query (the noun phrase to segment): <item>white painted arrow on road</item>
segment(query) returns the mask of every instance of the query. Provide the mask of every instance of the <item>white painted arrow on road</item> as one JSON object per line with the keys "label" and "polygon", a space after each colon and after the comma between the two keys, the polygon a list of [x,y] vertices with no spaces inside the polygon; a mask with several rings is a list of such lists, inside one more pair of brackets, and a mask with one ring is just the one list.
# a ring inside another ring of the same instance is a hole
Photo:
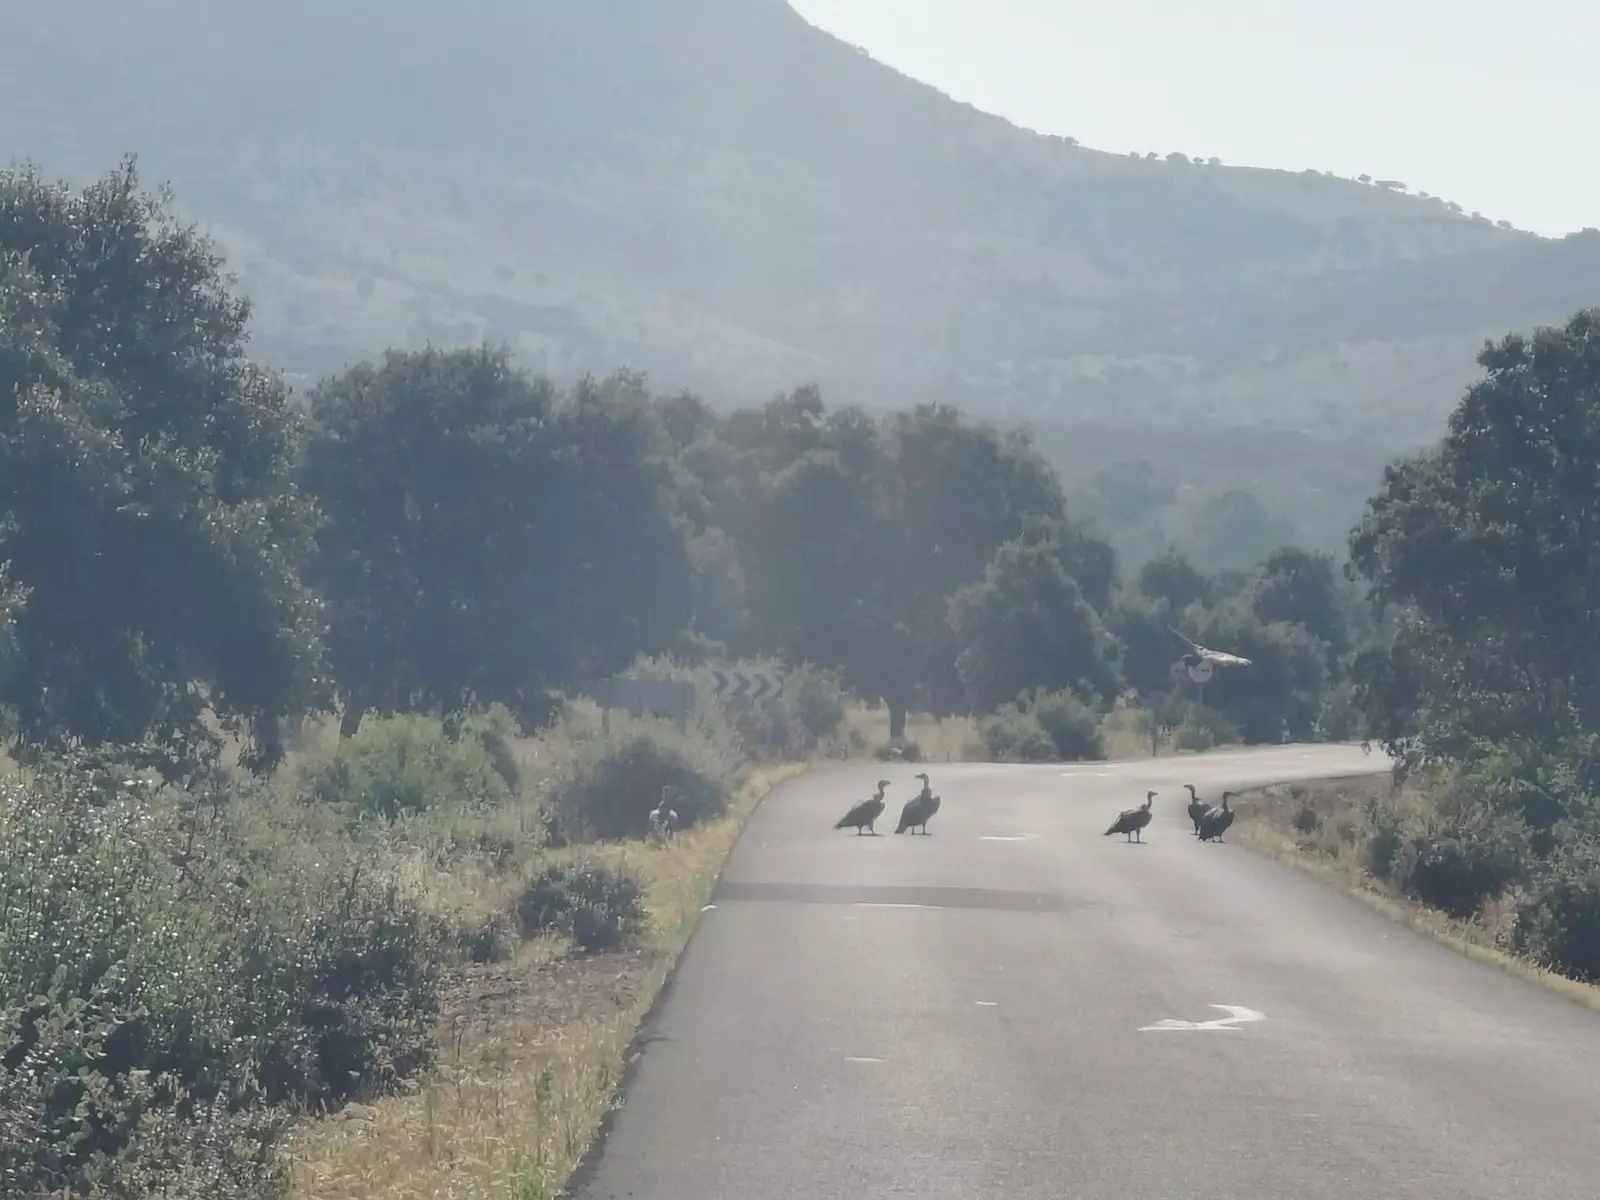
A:
{"label": "white painted arrow on road", "polygon": [[1166,1019],[1155,1024],[1141,1027],[1139,1031],[1194,1030],[1234,1030],[1245,1024],[1265,1019],[1264,1014],[1243,1006],[1220,1004],[1213,1004],[1209,1007],[1232,1014],[1227,1017],[1198,1022],[1173,1019]]}

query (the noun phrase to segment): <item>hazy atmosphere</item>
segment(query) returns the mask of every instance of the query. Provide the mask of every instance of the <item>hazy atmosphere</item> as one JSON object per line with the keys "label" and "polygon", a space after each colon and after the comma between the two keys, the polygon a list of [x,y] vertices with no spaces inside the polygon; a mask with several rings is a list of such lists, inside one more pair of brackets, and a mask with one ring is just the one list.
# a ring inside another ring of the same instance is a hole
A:
{"label": "hazy atmosphere", "polygon": [[1600,224],[1600,158],[1582,151],[1600,89],[1590,73],[1589,50],[1600,38],[1600,9],[1581,0],[1532,0],[1511,10],[1484,0],[1353,0],[1332,6],[1313,0],[1127,0],[1101,5],[1022,0],[795,0],[794,8],[814,24],[870,52],[876,59],[964,101],[1043,134],[1071,135],[1100,150],[1179,150],[1241,165],[1398,179],[1541,235],[1557,236]]}
{"label": "hazy atmosphere", "polygon": [[739,0],[55,1],[0,9],[0,1199],[36,1200],[789,1200],[793,1197],[1594,1200],[1600,1180],[1600,506],[1600,244],[1588,61],[1600,20],[1586,10],[1188,5]]}

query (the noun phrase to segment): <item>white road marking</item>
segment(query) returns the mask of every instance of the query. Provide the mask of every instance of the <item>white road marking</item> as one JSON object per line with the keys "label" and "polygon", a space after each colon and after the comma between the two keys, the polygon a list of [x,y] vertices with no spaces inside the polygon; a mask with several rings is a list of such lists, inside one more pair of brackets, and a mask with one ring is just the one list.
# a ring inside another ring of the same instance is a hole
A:
{"label": "white road marking", "polygon": [[935,909],[940,906],[909,903],[881,902],[858,902],[854,906],[859,907],[909,909]]}
{"label": "white road marking", "polygon": [[977,1006],[986,1007],[996,1007],[998,1002],[990,1001],[976,1001]]}
{"label": "white road marking", "polygon": [[1018,835],[1011,836],[991,835],[984,835],[978,840],[1005,842],[1011,842],[1039,840],[1041,835],[1034,833],[1025,833]]}
{"label": "white road marking", "polygon": [[880,1063],[884,1061],[882,1058],[858,1056],[846,1056],[846,1061],[856,1063]]}
{"label": "white road marking", "polygon": [[702,907],[701,912],[705,912],[713,910],[717,907],[715,904],[707,904]]}
{"label": "white road marking", "polygon": [[1231,1013],[1228,1017],[1202,1022],[1168,1019],[1140,1028],[1140,1032],[1174,1030],[1199,1031],[1235,1030],[1244,1024],[1265,1019],[1264,1014],[1243,1006],[1220,1004],[1212,1004],[1208,1007]]}

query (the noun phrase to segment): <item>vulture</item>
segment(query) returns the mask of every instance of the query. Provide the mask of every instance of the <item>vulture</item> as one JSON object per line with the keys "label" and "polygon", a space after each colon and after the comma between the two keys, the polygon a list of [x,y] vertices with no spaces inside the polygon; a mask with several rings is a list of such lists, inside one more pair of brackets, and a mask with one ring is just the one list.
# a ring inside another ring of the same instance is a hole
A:
{"label": "vulture", "polygon": [[1189,646],[1190,652],[1182,656],[1179,660],[1184,667],[1191,668],[1203,662],[1210,662],[1214,667],[1233,666],[1250,666],[1253,660],[1236,655],[1203,647],[1169,625],[1168,629]]}
{"label": "vulture", "polygon": [[864,827],[872,836],[877,836],[873,825],[885,808],[884,792],[891,782],[880,780],[877,785],[877,791],[875,795],[851,808],[834,826],[835,830],[850,827],[855,827],[859,837]]}
{"label": "vulture", "polygon": [[923,781],[922,791],[906,803],[902,810],[898,825],[894,832],[900,834],[910,830],[914,833],[917,827],[921,828],[923,834],[927,834],[927,822],[939,809],[942,798],[932,793],[928,774],[919,774],[914,777]]}
{"label": "vulture", "polygon": [[671,807],[669,802],[675,790],[670,784],[663,788],[661,799],[658,804],[649,814],[648,819],[650,830],[653,836],[659,839],[665,839],[679,827],[679,817],[677,811]]}
{"label": "vulture", "polygon": [[1198,835],[1203,817],[1212,807],[1199,799],[1194,786],[1190,784],[1182,785],[1188,790],[1191,798],[1187,806],[1187,811],[1194,825],[1194,833]]}
{"label": "vulture", "polygon": [[1152,817],[1151,807],[1153,800],[1158,793],[1154,791],[1149,791],[1145,802],[1141,807],[1124,810],[1105,832],[1106,836],[1117,833],[1123,833],[1131,841],[1137,837],[1142,842],[1140,831],[1149,823]]}
{"label": "vulture", "polygon": [[1220,808],[1211,808],[1203,816],[1200,822],[1198,833],[1201,840],[1222,840],[1222,836],[1233,821],[1236,814],[1229,807],[1229,799],[1236,793],[1223,791]]}

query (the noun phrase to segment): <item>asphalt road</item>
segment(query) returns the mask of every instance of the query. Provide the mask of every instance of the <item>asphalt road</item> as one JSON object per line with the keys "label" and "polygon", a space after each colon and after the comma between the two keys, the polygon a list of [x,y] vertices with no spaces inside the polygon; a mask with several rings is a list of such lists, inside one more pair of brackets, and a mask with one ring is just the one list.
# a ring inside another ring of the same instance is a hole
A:
{"label": "asphalt road", "polygon": [[[1232,845],[1196,843],[1184,809],[1186,780],[1212,800],[1224,786],[1365,772],[1384,760],[1342,747],[1281,747],[1260,751],[1082,766],[927,765],[943,804],[927,836],[860,836],[830,826],[881,777],[893,781],[879,833],[890,834],[919,765],[831,770],[783,784],[753,817],[654,1020],[621,1109],[572,1189],[583,1200],[873,1200],[882,1197],[979,1200],[1591,1200],[1600,1195],[1600,1016],[1413,934],[1306,876]],[[1160,791],[1143,847],[1101,832],[1150,788]],[[1228,1020],[1230,1009],[1250,1019],[1232,1028],[1145,1028],[1166,1021]]]}

